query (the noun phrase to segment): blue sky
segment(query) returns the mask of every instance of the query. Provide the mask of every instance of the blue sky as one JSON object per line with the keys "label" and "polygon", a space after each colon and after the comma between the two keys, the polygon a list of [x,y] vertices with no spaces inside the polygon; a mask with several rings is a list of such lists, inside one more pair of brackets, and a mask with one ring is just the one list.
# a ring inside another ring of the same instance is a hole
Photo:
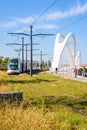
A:
{"label": "blue sky", "polygon": [[[48,55],[43,57],[43,59],[52,59],[53,55],[54,46],[55,38],[57,34],[57,33],[61,33],[66,36],[69,32],[73,32],[75,35],[76,40],[77,44],[77,51],[79,51],[81,52],[82,60],[82,64],[87,63],[87,17],[87,1],[85,0],[56,0],[55,4],[39,19],[33,25],[33,34],[40,33],[50,33],[55,34],[55,36],[37,37],[33,37],[33,42],[36,42],[40,44],[41,45],[35,46],[34,45],[34,49],[40,49],[37,51],[33,51],[34,54],[39,54],[41,50],[43,53],[44,54],[50,54]],[[24,32],[29,34],[30,32],[29,26],[52,4],[55,0],[13,0],[15,1],[9,0],[1,0],[0,3],[0,56],[9,57],[15,57],[17,56],[17,52],[15,52],[15,49],[19,49],[22,47],[20,46],[6,46],[7,43],[21,43],[21,37],[23,36],[12,36],[7,34],[7,33],[14,32]],[[29,37],[25,37],[25,43],[29,43],[30,41]],[[82,20],[80,20],[74,24],[71,23],[73,23],[79,19],[82,18]],[[72,24],[71,26],[66,26],[70,24]],[[28,54],[30,53],[29,51]],[[29,59],[29,54],[28,57]],[[84,20],[83,18],[84,16]]]}

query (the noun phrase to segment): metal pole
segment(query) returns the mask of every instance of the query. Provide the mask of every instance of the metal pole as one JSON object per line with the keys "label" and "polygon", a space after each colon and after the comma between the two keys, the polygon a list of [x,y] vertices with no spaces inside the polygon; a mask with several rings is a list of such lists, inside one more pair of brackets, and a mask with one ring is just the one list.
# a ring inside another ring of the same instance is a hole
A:
{"label": "metal pole", "polygon": [[40,67],[42,71],[42,51],[40,51]]}
{"label": "metal pole", "polygon": [[28,63],[27,54],[27,43],[26,46],[26,73],[27,71],[27,61]]}
{"label": "metal pole", "polygon": [[30,26],[30,76],[32,76],[32,64],[33,66],[32,61],[32,26]]}
{"label": "metal pole", "polygon": [[24,37],[22,37],[22,74],[24,71]]}

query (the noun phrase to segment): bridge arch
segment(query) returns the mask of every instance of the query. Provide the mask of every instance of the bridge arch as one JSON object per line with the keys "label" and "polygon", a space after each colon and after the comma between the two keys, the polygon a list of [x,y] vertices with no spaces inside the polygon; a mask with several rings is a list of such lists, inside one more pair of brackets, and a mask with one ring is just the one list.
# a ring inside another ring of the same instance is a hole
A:
{"label": "bridge arch", "polygon": [[[71,58],[72,64],[72,66],[75,66],[75,62],[76,52],[76,40],[74,35],[71,31],[71,33],[68,33],[66,37],[60,33],[57,34],[55,41],[54,50],[54,54],[53,58],[52,65],[51,69],[54,70],[54,69],[59,67],[59,65],[62,53],[63,53],[65,47],[67,47],[69,54]],[[72,38],[73,44],[73,54],[71,51],[70,47],[68,43],[69,38]],[[62,42],[60,41],[61,37],[63,39]]]}

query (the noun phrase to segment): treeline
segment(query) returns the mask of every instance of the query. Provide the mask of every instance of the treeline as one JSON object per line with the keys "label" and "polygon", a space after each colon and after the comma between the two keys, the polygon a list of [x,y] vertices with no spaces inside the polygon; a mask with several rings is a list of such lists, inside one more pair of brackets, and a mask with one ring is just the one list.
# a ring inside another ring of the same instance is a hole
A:
{"label": "treeline", "polygon": [[46,61],[43,60],[42,63],[42,68],[45,69],[49,69],[51,66],[51,61],[50,60]]}
{"label": "treeline", "polygon": [[7,65],[9,58],[10,57],[6,57],[0,56],[0,69],[7,69]]}
{"label": "treeline", "polygon": [[40,62],[38,63],[33,63],[33,68],[38,68],[42,70],[49,70],[51,66],[51,61],[50,60],[46,61],[42,60],[41,64]]}

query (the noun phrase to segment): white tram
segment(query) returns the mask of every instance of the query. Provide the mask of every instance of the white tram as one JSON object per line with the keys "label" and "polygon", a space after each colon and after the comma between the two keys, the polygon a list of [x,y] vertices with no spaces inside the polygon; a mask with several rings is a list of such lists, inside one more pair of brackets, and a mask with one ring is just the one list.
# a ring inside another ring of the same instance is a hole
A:
{"label": "white tram", "polygon": [[7,72],[9,74],[18,74],[22,72],[22,62],[20,58],[13,58],[9,59],[8,63],[8,67]]}
{"label": "white tram", "polygon": [[[22,71],[22,60],[19,58],[13,58],[9,59],[8,63],[8,67],[7,72],[9,74],[20,74]],[[33,64],[33,70],[39,69],[39,65],[38,67],[39,62],[38,61],[34,61]],[[27,71],[31,70],[30,69],[30,63],[31,62],[27,61]],[[24,61],[23,70],[24,73],[26,70],[26,61]]]}

